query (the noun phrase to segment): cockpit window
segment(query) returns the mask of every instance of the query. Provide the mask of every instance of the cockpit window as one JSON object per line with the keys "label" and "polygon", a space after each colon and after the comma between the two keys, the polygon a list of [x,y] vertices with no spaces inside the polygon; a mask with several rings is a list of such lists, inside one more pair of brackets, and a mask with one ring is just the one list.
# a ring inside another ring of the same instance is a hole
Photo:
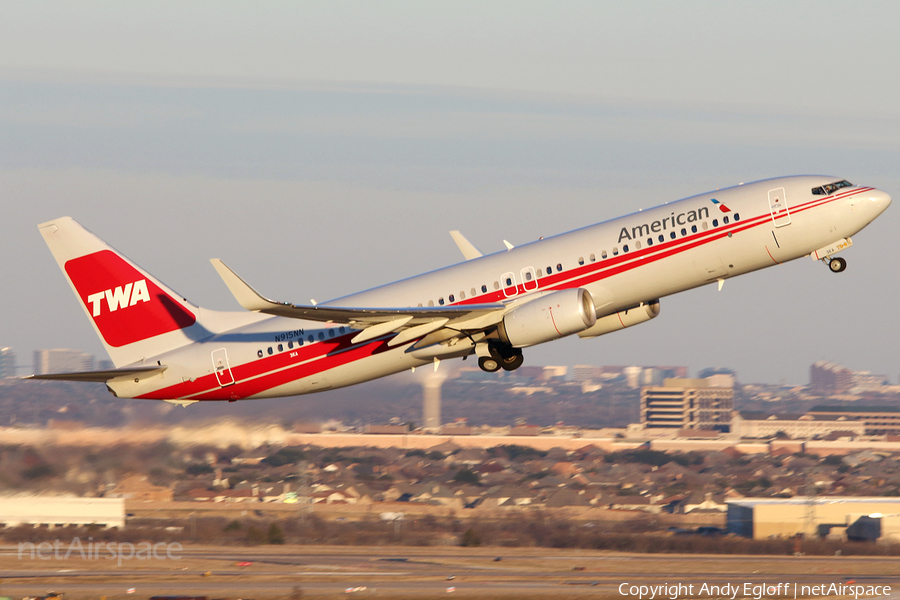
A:
{"label": "cockpit window", "polygon": [[846,187],[852,187],[853,184],[846,180],[844,180],[811,189],[813,195],[830,195],[836,192],[838,189]]}

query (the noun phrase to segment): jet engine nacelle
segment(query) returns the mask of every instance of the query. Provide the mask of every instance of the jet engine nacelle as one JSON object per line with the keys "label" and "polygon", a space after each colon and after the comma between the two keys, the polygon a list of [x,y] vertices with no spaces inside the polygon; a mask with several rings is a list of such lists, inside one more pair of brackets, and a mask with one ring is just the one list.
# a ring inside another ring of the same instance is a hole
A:
{"label": "jet engine nacelle", "polygon": [[513,347],[520,348],[554,340],[591,328],[597,321],[592,297],[586,289],[576,288],[549,293],[514,309],[505,315],[498,328],[500,339]]}
{"label": "jet engine nacelle", "polygon": [[648,321],[656,317],[660,311],[660,305],[659,300],[653,300],[597,319],[595,324],[589,328],[578,332],[579,337],[586,338],[592,338]]}

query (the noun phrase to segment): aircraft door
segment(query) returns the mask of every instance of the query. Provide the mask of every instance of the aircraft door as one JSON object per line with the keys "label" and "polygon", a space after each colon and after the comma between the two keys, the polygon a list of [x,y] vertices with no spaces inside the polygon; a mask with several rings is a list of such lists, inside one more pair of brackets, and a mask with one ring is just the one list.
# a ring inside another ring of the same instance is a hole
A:
{"label": "aircraft door", "polygon": [[508,272],[501,275],[501,284],[504,294],[507,298],[515,296],[519,293],[517,284],[514,273]]}
{"label": "aircraft door", "polygon": [[768,198],[770,211],[775,228],[779,228],[791,224],[791,218],[784,188],[779,188],[768,191]]}
{"label": "aircraft door", "polygon": [[537,290],[538,286],[538,282],[534,268],[529,266],[521,270],[521,278],[523,287],[525,292]]}
{"label": "aircraft door", "polygon": [[219,384],[222,387],[234,384],[235,380],[228,361],[226,349],[221,348],[212,352],[212,360],[216,377]]}

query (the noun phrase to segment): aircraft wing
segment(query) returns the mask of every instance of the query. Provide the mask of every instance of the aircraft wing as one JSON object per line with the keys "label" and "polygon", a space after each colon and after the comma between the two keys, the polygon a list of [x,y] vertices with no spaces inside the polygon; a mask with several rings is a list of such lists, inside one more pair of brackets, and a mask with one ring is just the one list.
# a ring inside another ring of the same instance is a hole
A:
{"label": "aircraft wing", "polygon": [[503,303],[479,304],[456,306],[376,308],[303,305],[275,302],[264,297],[244,281],[219,259],[212,259],[211,262],[240,305],[247,310],[285,317],[323,322],[348,324],[355,328],[372,328],[383,324],[383,334],[404,327],[436,325],[435,330],[450,322],[480,328],[499,322],[506,307]]}
{"label": "aircraft wing", "polygon": [[145,367],[137,367],[117,369],[46,374],[32,375],[22,378],[26,379],[79,381],[82,382],[106,382],[112,379],[123,377],[141,377],[164,371],[168,367],[164,366],[147,366]]}

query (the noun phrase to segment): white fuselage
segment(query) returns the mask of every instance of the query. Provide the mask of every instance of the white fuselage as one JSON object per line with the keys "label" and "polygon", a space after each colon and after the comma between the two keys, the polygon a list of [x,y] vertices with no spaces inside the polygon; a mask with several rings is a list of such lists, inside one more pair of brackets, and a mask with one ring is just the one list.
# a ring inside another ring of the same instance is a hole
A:
{"label": "white fuselage", "polygon": [[[354,307],[390,307],[501,303],[515,304],[543,292],[584,287],[592,297],[598,318],[702,285],[802,257],[859,232],[889,205],[889,195],[870,187],[845,187],[828,194],[813,195],[812,189],[835,180],[826,176],[798,176],[755,182],[684,199],[334,300],[326,305]],[[294,395],[355,384],[425,364],[434,360],[472,353],[472,341],[417,349],[415,342],[389,347],[393,333],[355,344],[350,341],[358,332],[349,328],[287,318],[259,316],[253,323],[217,334],[144,361],[168,366],[163,373],[134,382],[128,377],[107,383],[118,396],[159,399],[228,400]],[[226,370],[215,371],[214,361],[225,356]]]}

